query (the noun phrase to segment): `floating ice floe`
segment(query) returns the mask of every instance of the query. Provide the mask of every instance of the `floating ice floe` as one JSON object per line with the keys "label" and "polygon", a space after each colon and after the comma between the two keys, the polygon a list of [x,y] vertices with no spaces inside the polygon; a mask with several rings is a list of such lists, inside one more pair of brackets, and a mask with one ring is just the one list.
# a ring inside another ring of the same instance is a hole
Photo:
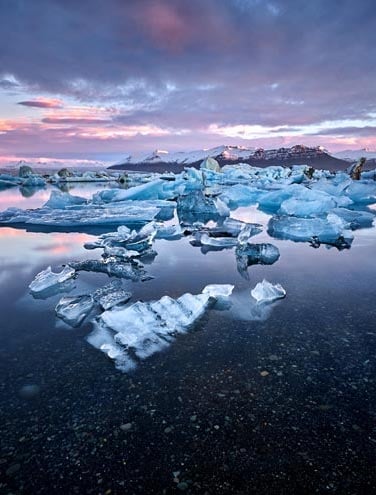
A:
{"label": "floating ice floe", "polygon": [[177,211],[180,222],[193,223],[198,220],[205,223],[210,220],[217,220],[221,217],[229,216],[230,212],[225,203],[218,198],[206,197],[202,191],[198,190],[199,191],[194,191],[187,195],[179,197],[177,201]]}
{"label": "floating ice floe", "polygon": [[352,230],[356,230],[361,228],[365,228],[372,227],[375,218],[375,214],[371,212],[358,210],[351,210],[344,208],[336,208],[331,211],[331,214],[339,217],[344,223],[346,227]]}
{"label": "floating ice floe", "polygon": [[262,282],[258,283],[255,287],[251,292],[252,297],[259,303],[265,303],[272,302],[278,299],[284,298],[286,296],[286,292],[284,288],[279,284],[274,285],[264,279]]}
{"label": "floating ice floe", "polygon": [[115,366],[123,371],[128,371],[136,366],[136,358],[144,359],[170,345],[179,333],[185,333],[204,313],[206,309],[220,297],[225,297],[231,294],[232,286],[211,285],[206,287],[201,294],[195,295],[187,293],[176,299],[166,296],[157,301],[145,302],[138,302],[123,309],[115,309],[104,312],[97,318],[94,331],[88,336],[88,342],[106,354],[115,361]]}
{"label": "floating ice floe", "polygon": [[298,242],[310,242],[315,245],[324,244],[332,245],[341,248],[350,247],[354,237],[352,233],[346,228],[346,224],[336,215],[330,214],[323,218],[301,218],[289,216],[281,216],[273,217],[269,220],[268,227],[268,233],[273,237],[292,240]]}
{"label": "floating ice floe", "polygon": [[77,295],[75,296],[66,296],[61,299],[57,305],[55,309],[56,315],[66,323],[71,326],[75,327],[79,326],[88,315],[93,308],[95,303],[94,298],[90,295]]}
{"label": "floating ice floe", "polygon": [[247,271],[248,267],[256,264],[269,265],[273,264],[279,259],[280,255],[278,248],[272,244],[268,243],[254,244],[247,244],[238,246],[235,252],[238,272],[246,279],[250,279]]}
{"label": "floating ice floe", "polygon": [[45,206],[32,210],[23,210],[16,208],[10,208],[0,213],[0,225],[5,225],[28,226],[33,225],[37,226],[60,227],[70,228],[128,224],[141,224],[146,223],[152,220],[157,216],[159,209],[152,206],[144,206],[141,204],[137,203],[128,205],[126,209],[124,206],[112,206],[104,207],[89,205],[78,206],[70,208],[52,208]]}
{"label": "floating ice floe", "polygon": [[99,237],[97,241],[87,243],[83,246],[87,249],[106,248],[124,248],[130,251],[135,251],[140,253],[150,248],[152,244],[153,239],[157,232],[158,227],[156,223],[150,222],[142,227],[139,231],[132,230],[125,226],[118,227],[117,231],[104,234]]}
{"label": "floating ice floe", "polygon": [[[218,223],[217,226],[211,228],[200,226],[191,230],[193,237],[190,241],[192,245],[210,247],[216,249],[220,249],[231,248],[238,245],[246,244],[252,236],[256,235],[262,231],[261,225],[247,223],[231,218],[227,218],[222,222]],[[191,231],[186,228],[187,233]]]}
{"label": "floating ice floe", "polygon": [[76,274],[74,268],[67,266],[59,273],[52,272],[50,265],[48,268],[38,273],[29,286],[31,294],[35,297],[42,297],[40,298],[48,297],[57,293],[72,289],[73,288],[71,283]]}
{"label": "floating ice floe", "polygon": [[153,277],[147,275],[146,272],[141,265],[134,263],[125,263],[112,258],[109,258],[105,260],[88,260],[73,262],[69,262],[69,266],[73,268],[77,271],[82,271],[102,273],[119,278],[128,279],[134,281],[144,281],[149,280]]}

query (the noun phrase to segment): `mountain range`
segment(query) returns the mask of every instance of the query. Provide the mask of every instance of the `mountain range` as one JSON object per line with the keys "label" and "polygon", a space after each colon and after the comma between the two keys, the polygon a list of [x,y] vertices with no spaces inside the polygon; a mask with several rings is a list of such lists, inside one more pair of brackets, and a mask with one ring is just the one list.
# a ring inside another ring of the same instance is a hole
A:
{"label": "mountain range", "polygon": [[151,153],[143,154],[128,155],[121,161],[108,168],[133,171],[178,172],[187,167],[198,167],[205,158],[210,157],[216,159],[221,166],[242,163],[246,163],[253,166],[264,167],[272,165],[281,165],[288,166],[305,164],[315,168],[328,169],[333,171],[346,169],[353,162],[363,156],[367,157],[367,166],[376,166],[376,152],[364,150],[347,150],[339,153],[331,154],[324,148],[320,146],[314,147],[309,147],[302,145],[296,145],[289,148],[285,147],[277,149],[252,148],[241,146],[222,145],[214,148],[185,152],[170,152],[163,150],[157,150]]}

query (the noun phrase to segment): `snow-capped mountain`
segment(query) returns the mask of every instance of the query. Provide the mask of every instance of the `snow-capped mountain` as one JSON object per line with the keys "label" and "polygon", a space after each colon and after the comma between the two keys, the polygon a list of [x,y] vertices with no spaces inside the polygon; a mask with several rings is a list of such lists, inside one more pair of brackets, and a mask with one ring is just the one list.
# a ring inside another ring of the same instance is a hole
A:
{"label": "snow-capped mountain", "polygon": [[129,155],[123,160],[114,165],[117,166],[127,164],[154,163],[164,163],[186,165],[190,165],[203,160],[208,157],[222,157],[225,159],[236,161],[249,158],[255,151],[255,149],[241,146],[226,146],[224,145],[213,148],[184,152],[185,151],[171,152],[164,150],[156,150],[151,153],[148,153]]}
{"label": "snow-capped mountain", "polygon": [[346,150],[334,153],[332,153],[332,156],[344,160],[351,162],[359,160],[361,157],[365,157],[368,160],[375,160],[376,158],[376,150],[372,150],[365,148],[364,149],[352,150]]}
{"label": "snow-capped mountain", "polygon": [[338,158],[329,155],[326,149],[320,146],[316,147],[309,147],[301,145],[292,146],[291,148],[283,148],[266,150],[262,148],[257,149],[248,147],[240,146],[223,145],[214,148],[185,152],[174,152],[170,153],[164,150],[158,150],[147,154],[129,155],[123,160],[109,168],[135,170],[160,171],[177,171],[185,166],[190,166],[197,167],[205,158],[210,157],[215,158],[221,166],[226,165],[240,163],[247,163],[251,165],[262,167],[273,165],[287,165],[304,164],[311,165],[318,168],[327,168],[335,170],[346,168],[347,162]]}

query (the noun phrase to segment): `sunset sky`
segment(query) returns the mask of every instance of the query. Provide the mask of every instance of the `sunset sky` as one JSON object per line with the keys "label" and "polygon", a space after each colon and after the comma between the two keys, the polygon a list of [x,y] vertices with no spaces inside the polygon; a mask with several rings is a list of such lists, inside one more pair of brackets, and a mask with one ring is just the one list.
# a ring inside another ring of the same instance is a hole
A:
{"label": "sunset sky", "polygon": [[330,150],[376,148],[376,2],[371,0],[150,0],[0,0],[0,155],[4,157],[48,157],[102,159],[114,160],[128,153],[159,148],[172,150],[207,148],[222,144],[238,144],[248,146],[277,147],[295,144],[322,145]]}

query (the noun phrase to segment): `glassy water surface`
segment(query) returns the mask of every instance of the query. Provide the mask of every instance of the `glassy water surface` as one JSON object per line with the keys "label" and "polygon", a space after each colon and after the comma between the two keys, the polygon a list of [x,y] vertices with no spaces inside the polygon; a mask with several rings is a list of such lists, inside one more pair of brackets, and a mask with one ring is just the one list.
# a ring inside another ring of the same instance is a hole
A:
{"label": "glassy water surface", "polygon": [[[376,488],[374,469],[376,442],[376,394],[375,385],[376,317],[376,233],[375,228],[358,230],[351,248],[343,251],[272,239],[264,232],[255,237],[255,242],[271,242],[280,249],[280,259],[271,266],[254,265],[248,268],[249,281],[239,274],[233,249],[204,253],[185,239],[174,241],[156,240],[153,247],[158,253],[154,261],[145,267],[153,280],[123,283],[133,294],[133,301],[158,299],[165,294],[175,298],[186,292],[199,293],[206,284],[235,284],[233,307],[212,309],[187,334],[179,335],[169,347],[141,362],[134,372],[123,374],[115,368],[113,362],[85,341],[92,328],[90,321],[75,330],[56,319],[54,309],[61,295],[38,301],[29,294],[28,286],[36,274],[50,265],[56,270],[69,261],[100,257],[82,248],[84,243],[97,237],[89,232],[31,232],[7,227],[0,229],[1,434],[0,487],[6,493],[92,493],[96,494],[199,493],[372,493]],[[283,285],[288,297],[272,306],[259,320],[250,317],[250,289],[263,279]],[[10,207],[33,208],[43,205],[51,193],[47,188],[25,198],[18,190],[0,191],[0,210]],[[71,294],[88,292],[108,282],[108,275],[80,272],[76,289]],[[231,216],[265,225],[270,217],[254,208],[239,208]],[[100,185],[78,186],[70,193],[90,197]]]}

